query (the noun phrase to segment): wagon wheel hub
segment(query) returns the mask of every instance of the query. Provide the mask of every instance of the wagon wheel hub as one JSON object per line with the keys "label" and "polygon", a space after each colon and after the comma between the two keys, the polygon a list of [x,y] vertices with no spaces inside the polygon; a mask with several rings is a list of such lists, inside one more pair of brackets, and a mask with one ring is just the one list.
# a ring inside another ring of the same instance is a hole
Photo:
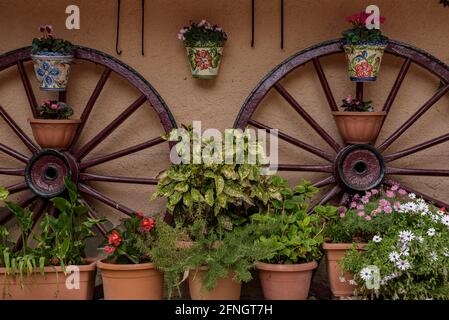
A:
{"label": "wagon wheel hub", "polygon": [[358,191],[364,191],[376,187],[383,180],[385,173],[385,164],[382,155],[373,147],[369,145],[359,144],[349,146],[343,149],[338,155],[335,162],[336,167],[335,169],[336,177],[340,184],[348,189]]}
{"label": "wagon wheel hub", "polygon": [[78,166],[76,162],[70,154],[50,149],[44,149],[32,157],[25,170],[25,179],[28,186],[36,195],[45,198],[49,198],[61,195],[65,191],[64,180],[65,177],[70,177],[73,181],[77,181],[79,172]]}

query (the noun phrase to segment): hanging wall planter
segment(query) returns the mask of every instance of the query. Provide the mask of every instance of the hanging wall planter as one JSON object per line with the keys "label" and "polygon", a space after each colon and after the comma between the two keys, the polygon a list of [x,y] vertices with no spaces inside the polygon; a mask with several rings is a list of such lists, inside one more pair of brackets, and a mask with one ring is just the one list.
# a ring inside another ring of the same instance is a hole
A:
{"label": "hanging wall planter", "polygon": [[44,34],[41,38],[37,38],[33,39],[31,53],[31,57],[34,63],[34,68],[36,77],[39,82],[41,90],[50,91],[65,91],[66,89],[71,63],[73,59],[73,47],[71,43],[62,39],[57,39],[53,37],[52,32],[53,30],[51,26],[42,26],[38,29]]}
{"label": "hanging wall planter", "polygon": [[203,20],[197,24],[192,22],[190,26],[182,28],[178,34],[178,38],[184,41],[191,71],[193,78],[202,79],[213,79],[217,76],[223,53],[223,48],[228,36],[221,28],[215,25],[213,26],[205,20]]}
{"label": "hanging wall planter", "polygon": [[[382,35],[380,29],[368,29],[366,25],[366,21],[369,16],[366,12],[362,12],[346,18],[347,22],[351,23],[353,27],[343,33],[345,40],[344,50],[346,55],[346,59],[348,63],[348,72],[351,81],[360,82],[364,82],[375,81],[379,72],[384,51],[387,45],[387,38]],[[385,21],[385,17],[380,17],[380,24]]]}

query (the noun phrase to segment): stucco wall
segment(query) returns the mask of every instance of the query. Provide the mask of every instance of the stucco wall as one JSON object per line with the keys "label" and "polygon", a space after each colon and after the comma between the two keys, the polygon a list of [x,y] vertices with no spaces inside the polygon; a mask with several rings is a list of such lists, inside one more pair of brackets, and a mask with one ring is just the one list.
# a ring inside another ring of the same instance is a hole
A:
{"label": "stucco wall", "polygon": [[[381,0],[375,1],[285,0],[285,50],[280,49],[280,19],[279,0],[256,0],[256,31],[255,48],[250,47],[250,1],[224,0],[149,0],[146,7],[146,56],[140,56],[140,0],[123,0],[122,5],[120,46],[124,53],[119,58],[142,74],[160,92],[179,124],[201,119],[204,128],[211,127],[222,129],[231,127],[238,112],[246,97],[262,77],[276,65],[295,52],[319,42],[339,37],[341,31],[347,27],[344,17],[372,3],[378,4],[388,21],[382,29],[389,37],[415,45],[431,53],[449,64],[449,9],[440,6],[437,0]],[[1,0],[0,5],[0,53],[30,44],[32,37],[38,36],[37,25],[53,24],[57,36],[66,38],[77,44],[95,48],[115,56],[116,0],[77,1],[53,0]],[[183,45],[176,37],[177,31],[190,20],[199,20],[205,18],[222,26],[229,35],[219,76],[215,81],[198,81],[191,78]],[[413,65],[379,139],[385,138],[431,96],[438,86],[438,79]],[[311,114],[333,135],[338,135],[313,68],[309,65],[290,75],[283,83]],[[112,120],[137,97],[138,93],[118,77],[112,76],[100,97],[80,143],[87,141]],[[129,119],[113,135],[92,152],[92,156],[108,153],[158,135],[162,130],[148,105]],[[266,99],[256,118],[308,142],[326,149],[326,145],[288,106],[280,97],[273,92]],[[151,177],[168,165],[168,148],[164,145],[95,168],[92,172]],[[447,132],[449,128],[449,97],[446,96],[425,116],[391,147],[392,152]],[[31,114],[17,70],[12,68],[0,74],[0,103],[8,110],[27,133],[32,134],[26,120]],[[99,77],[102,69],[79,61],[74,67],[67,101],[80,113]],[[98,183],[96,187],[113,198],[137,209],[148,211],[152,208],[156,210],[161,205],[148,203],[152,187]],[[386,57],[377,83],[367,85],[366,97],[373,100],[376,108],[382,105],[401,65],[399,58]],[[344,57],[340,55],[322,60],[337,101],[354,91],[354,86],[346,78]],[[449,149],[443,145],[398,162],[397,166],[448,168]],[[405,178],[418,189],[447,200],[449,183],[443,178]],[[280,151],[282,162],[312,164],[322,161],[282,142]],[[65,7],[70,4],[78,4],[81,10],[81,30],[65,30]],[[3,123],[0,127],[0,141],[19,148],[20,143]],[[17,163],[0,154],[0,167],[15,167]],[[298,182],[301,177],[312,178],[318,175],[294,174],[289,177],[292,182]],[[110,209],[97,205],[98,209],[117,220]],[[15,180],[1,176],[0,183],[6,185]],[[50,96],[35,89],[35,93],[40,97]],[[26,66],[33,81],[32,68],[30,64]]]}

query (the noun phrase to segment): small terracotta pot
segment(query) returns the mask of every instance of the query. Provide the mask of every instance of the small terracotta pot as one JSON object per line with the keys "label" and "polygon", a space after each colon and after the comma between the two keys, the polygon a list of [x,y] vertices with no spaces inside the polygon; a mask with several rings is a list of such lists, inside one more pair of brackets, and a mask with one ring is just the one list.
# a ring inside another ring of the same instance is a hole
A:
{"label": "small terracotta pot", "polygon": [[340,133],[345,142],[349,144],[367,144],[375,141],[380,131],[384,119],[386,115],[385,111],[377,112],[361,112],[333,111],[333,115]]}
{"label": "small terracotta pot", "polygon": [[29,119],[33,134],[38,144],[43,148],[48,148],[52,149],[65,150],[69,147],[73,140],[75,136],[78,126],[82,121],[78,119],[56,120],[48,119]]}
{"label": "small terracotta pot", "polygon": [[192,300],[239,300],[241,293],[241,283],[234,280],[234,273],[230,272],[228,278],[218,278],[216,286],[212,291],[208,291],[207,289],[203,288],[203,280],[207,269],[206,267],[202,267],[197,270],[190,270],[188,279],[189,281],[189,287],[190,295]]}
{"label": "small terracotta pot", "polygon": [[259,271],[259,276],[264,297],[268,300],[305,300],[307,299],[314,269],[316,269],[318,265],[316,261],[312,261],[312,262],[300,264],[272,264],[257,262],[256,267]]}
{"label": "small terracotta pot", "polygon": [[101,271],[103,282],[104,300],[160,300],[163,298],[164,288],[164,283],[163,274],[155,269],[154,263],[132,264],[111,264],[100,261],[96,264]]}
{"label": "small terracotta pot", "polygon": [[[76,266],[79,271],[79,287],[74,286],[76,279],[75,273],[71,270],[67,270],[69,274],[65,275],[61,267],[45,267],[43,276],[38,269],[30,276],[25,275],[23,281],[23,289],[18,276],[14,277],[10,275],[5,275],[6,271],[5,268],[0,268],[0,286],[1,290],[0,300],[93,300],[95,281],[96,262],[91,263],[92,264]],[[66,281],[69,286],[66,285]]]}
{"label": "small terracotta pot", "polygon": [[[352,296],[354,290],[357,286],[349,284],[349,281],[353,279],[353,275],[347,272],[342,271],[340,267],[339,263],[344,257],[347,251],[353,248],[353,243],[324,243],[323,248],[325,252],[327,263],[327,268],[330,286],[332,294],[337,298],[346,297]],[[358,244],[358,249],[362,251],[366,243]],[[344,277],[344,282],[341,281],[340,277]]]}

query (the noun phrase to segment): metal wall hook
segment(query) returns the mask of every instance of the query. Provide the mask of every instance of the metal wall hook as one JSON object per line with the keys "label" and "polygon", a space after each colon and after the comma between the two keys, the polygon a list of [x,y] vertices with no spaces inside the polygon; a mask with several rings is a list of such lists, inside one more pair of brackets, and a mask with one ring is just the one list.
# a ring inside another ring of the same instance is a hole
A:
{"label": "metal wall hook", "polygon": [[141,53],[143,57],[144,55],[144,40],[145,22],[145,0],[141,0],[141,37]]}
{"label": "metal wall hook", "polygon": [[120,24],[120,18],[121,4],[121,0],[117,0],[117,17],[116,34],[116,53],[119,55],[123,54],[121,50],[119,50],[119,42]]}
{"label": "metal wall hook", "polygon": [[285,48],[284,47],[284,0],[281,0],[281,49]]}
{"label": "metal wall hook", "polygon": [[251,0],[251,47],[254,47],[255,29],[255,0]]}

